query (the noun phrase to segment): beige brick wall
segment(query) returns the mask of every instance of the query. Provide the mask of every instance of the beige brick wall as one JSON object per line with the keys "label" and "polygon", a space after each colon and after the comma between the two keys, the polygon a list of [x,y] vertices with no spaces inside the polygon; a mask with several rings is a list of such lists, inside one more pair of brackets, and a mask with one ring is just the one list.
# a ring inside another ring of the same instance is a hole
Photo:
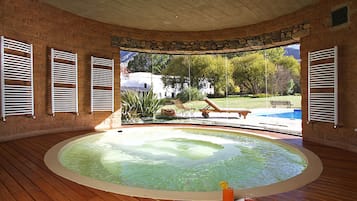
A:
{"label": "beige brick wall", "polygon": [[[304,140],[317,142],[350,150],[357,152],[357,134],[354,130],[357,126],[357,49],[357,1],[347,1],[339,0],[333,1],[324,1],[317,6],[314,13],[310,18],[311,26],[310,35],[301,39],[301,57],[302,61],[301,82],[303,99],[302,102],[302,108],[304,109],[303,118],[303,134]],[[312,51],[332,47],[337,45],[339,53],[338,57],[339,77],[339,110],[340,128],[334,129],[332,124],[318,123],[307,124],[307,57],[308,51]],[[349,8],[350,18],[350,23],[342,26],[333,28],[331,27],[330,12],[335,9],[346,4]]]}
{"label": "beige brick wall", "polygon": [[[249,36],[254,36],[275,31],[298,24],[310,24],[310,35],[300,38],[301,45],[302,71],[301,75],[303,118],[303,134],[304,140],[313,141],[346,149],[357,151],[357,134],[354,130],[357,126],[357,56],[356,24],[357,18],[357,1],[349,0],[321,0],[318,4],[274,20],[244,27],[216,31],[202,32],[161,32],[138,30],[108,25],[79,17],[52,7],[34,0],[1,0],[0,5],[0,35],[28,42],[34,45],[35,110],[36,120],[24,117],[9,117],[6,122],[0,122],[0,140],[4,140],[23,136],[74,130],[92,129],[98,125],[103,128],[114,126],[120,126],[119,99],[119,49],[111,47],[111,36],[127,37],[140,40],[149,40],[166,41],[219,40],[243,38]],[[342,127],[336,129],[330,124],[319,123],[307,124],[307,52],[334,46],[339,45],[340,103],[340,117]],[[48,57],[48,51],[50,47],[77,52],[79,61],[79,116],[65,113],[59,113],[54,117],[48,115]],[[115,84],[115,106],[116,114],[112,115],[108,112],[90,114],[90,76],[89,72],[91,55],[101,56],[114,58],[116,64],[115,69],[116,73]],[[344,3],[350,7],[350,23],[346,26],[337,29],[330,27],[330,11]]]}
{"label": "beige brick wall", "polygon": [[[6,118],[6,122],[0,122],[0,140],[5,140],[27,136],[64,131],[85,130],[93,130],[98,124],[103,128],[120,127],[120,115],[112,115],[111,112],[97,112],[90,114],[90,55],[106,57],[115,59],[115,111],[119,112],[120,103],[119,74],[120,70],[119,63],[119,48],[111,48],[111,31],[110,26],[75,16],[71,14],[35,1],[25,0],[2,0],[0,3],[0,35],[33,44],[34,60],[34,81],[35,111],[36,119],[20,116],[10,116]],[[69,113],[57,113],[54,117],[49,114],[49,93],[48,89],[49,85],[49,48],[56,48],[62,50],[72,51],[78,53],[78,84],[79,116]]]}

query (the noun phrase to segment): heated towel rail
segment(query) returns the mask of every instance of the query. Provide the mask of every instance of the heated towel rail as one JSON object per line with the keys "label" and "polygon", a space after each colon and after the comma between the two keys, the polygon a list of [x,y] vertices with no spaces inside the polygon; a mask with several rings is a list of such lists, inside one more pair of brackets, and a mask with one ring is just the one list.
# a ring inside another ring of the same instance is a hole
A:
{"label": "heated towel rail", "polygon": [[78,114],[78,95],[77,64],[77,54],[69,52],[64,51],[56,50],[52,48],[51,51],[51,97],[52,115],[58,112],[72,112]]}
{"label": "heated towel rail", "polygon": [[92,56],[91,59],[91,112],[98,111],[110,111],[114,112],[114,92],[113,88],[114,84],[114,60],[112,59],[101,58]]}
{"label": "heated towel rail", "polygon": [[336,45],[335,47],[311,52],[308,53],[308,123],[312,121],[317,121],[322,122],[333,123],[335,128],[338,126],[338,49]]}
{"label": "heated towel rail", "polygon": [[32,115],[33,118],[35,118],[34,114],[33,73],[33,48],[32,44],[29,44],[1,36],[0,47],[1,45],[0,56],[1,61],[0,64],[0,68],[1,70],[0,75],[1,85],[0,83],[1,99],[1,116],[3,121],[6,121],[6,116],[17,115]]}

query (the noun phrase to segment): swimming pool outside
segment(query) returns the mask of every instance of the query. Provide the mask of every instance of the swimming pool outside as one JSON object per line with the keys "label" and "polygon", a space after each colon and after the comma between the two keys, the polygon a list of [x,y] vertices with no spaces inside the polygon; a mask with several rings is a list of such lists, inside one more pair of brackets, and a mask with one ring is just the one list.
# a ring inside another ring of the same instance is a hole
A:
{"label": "swimming pool outside", "polygon": [[294,109],[293,111],[289,112],[281,112],[275,113],[261,114],[257,116],[270,117],[280,118],[293,119],[300,119],[301,121],[302,115],[301,109]]}
{"label": "swimming pool outside", "polygon": [[246,119],[242,118],[238,118],[238,115],[234,113],[212,113],[209,118],[203,118],[200,112],[195,112],[190,116],[182,119],[164,120],[164,121],[159,119],[156,123],[191,124],[214,125],[228,126],[231,127],[247,128],[272,131],[300,136],[301,136],[302,125],[302,120],[298,118],[293,119],[289,118],[279,118],[271,116],[261,116],[269,114],[270,115],[286,113],[290,113],[295,110],[291,108],[258,108],[256,109],[251,109],[252,114],[251,112]]}
{"label": "swimming pool outside", "polygon": [[136,122],[127,123],[123,122],[123,125],[128,124],[143,124],[147,123],[172,124],[188,124],[211,125],[215,125],[233,127],[263,130],[271,131],[301,136],[302,126],[302,118],[280,118],[273,115],[279,115],[287,113],[288,115],[295,112],[293,108],[257,108],[255,109],[250,109],[251,113],[245,118],[247,119],[241,118],[235,113],[212,113],[209,118],[203,118],[200,111],[192,112],[189,115],[181,116],[178,113],[177,116],[182,118],[165,119],[159,118],[148,121]]}

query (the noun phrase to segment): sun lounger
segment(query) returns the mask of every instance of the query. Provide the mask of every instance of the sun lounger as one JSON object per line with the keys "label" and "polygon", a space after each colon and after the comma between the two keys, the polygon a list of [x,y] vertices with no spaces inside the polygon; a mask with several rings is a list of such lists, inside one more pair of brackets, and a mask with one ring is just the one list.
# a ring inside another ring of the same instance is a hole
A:
{"label": "sun lounger", "polygon": [[207,106],[199,110],[202,112],[202,116],[208,119],[210,111],[211,112],[228,113],[238,113],[239,117],[243,116],[245,120],[248,113],[252,113],[250,112],[252,111],[246,110],[235,109],[221,108],[213,102],[207,98],[204,101],[208,104]]}
{"label": "sun lounger", "polygon": [[173,101],[175,105],[178,109],[187,110],[193,110],[193,108],[191,108],[184,106],[184,105],[181,101],[177,99],[178,100],[173,100]]}

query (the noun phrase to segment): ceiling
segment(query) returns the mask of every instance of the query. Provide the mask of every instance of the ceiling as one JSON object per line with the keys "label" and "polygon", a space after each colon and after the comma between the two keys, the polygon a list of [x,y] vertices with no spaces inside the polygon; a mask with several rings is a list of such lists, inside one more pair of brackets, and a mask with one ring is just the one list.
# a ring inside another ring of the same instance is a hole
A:
{"label": "ceiling", "polygon": [[148,30],[167,31],[206,31],[233,28],[254,24],[276,18],[296,11],[307,6],[318,2],[320,0],[39,0],[41,1],[83,17],[106,23],[132,28]]}

